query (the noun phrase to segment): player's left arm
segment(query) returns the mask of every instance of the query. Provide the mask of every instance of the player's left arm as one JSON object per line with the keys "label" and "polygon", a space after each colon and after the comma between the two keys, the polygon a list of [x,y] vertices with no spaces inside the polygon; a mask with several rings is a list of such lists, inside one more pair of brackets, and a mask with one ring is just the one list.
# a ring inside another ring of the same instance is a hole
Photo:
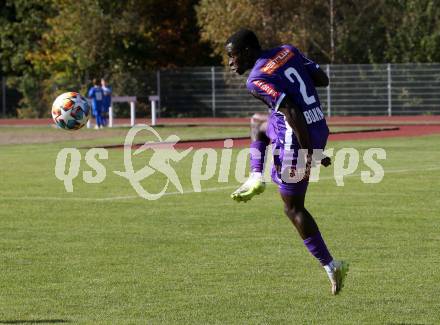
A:
{"label": "player's left arm", "polygon": [[309,75],[310,75],[315,87],[327,87],[329,84],[329,79],[326,73],[319,67],[318,68],[309,70]]}
{"label": "player's left arm", "polygon": [[329,79],[327,75],[321,68],[318,64],[313,61],[300,52],[301,56],[300,57],[302,60],[305,67],[313,82],[315,87],[327,87],[329,84]]}
{"label": "player's left arm", "polygon": [[[300,108],[296,105],[286,96],[285,97],[279,106],[278,111],[282,113],[286,116],[286,119],[293,131],[300,145],[301,149],[307,150],[309,164],[311,161],[313,153],[313,149],[307,127],[305,119]],[[331,163],[331,159],[325,156],[321,160],[321,164],[327,168]]]}

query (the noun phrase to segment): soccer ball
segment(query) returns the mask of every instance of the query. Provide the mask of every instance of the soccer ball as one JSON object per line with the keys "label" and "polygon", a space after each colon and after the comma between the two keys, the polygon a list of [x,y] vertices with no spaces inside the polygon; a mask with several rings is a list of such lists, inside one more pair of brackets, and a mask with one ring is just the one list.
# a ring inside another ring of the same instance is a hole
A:
{"label": "soccer ball", "polygon": [[90,112],[90,106],[85,98],[76,92],[66,92],[57,97],[53,103],[51,112],[55,124],[61,128],[68,130],[77,130],[83,127],[87,122],[89,118]]}

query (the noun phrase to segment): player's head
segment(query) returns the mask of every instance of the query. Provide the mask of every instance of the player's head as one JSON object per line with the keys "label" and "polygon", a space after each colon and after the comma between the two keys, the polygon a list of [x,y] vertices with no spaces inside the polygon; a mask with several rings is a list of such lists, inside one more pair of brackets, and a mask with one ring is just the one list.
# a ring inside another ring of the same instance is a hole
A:
{"label": "player's head", "polygon": [[261,49],[258,39],[254,32],[250,30],[242,28],[233,34],[227,39],[226,44],[226,49],[228,56],[228,62],[231,69],[235,72],[241,75],[247,70],[253,67],[257,56]]}
{"label": "player's head", "polygon": [[106,81],[103,77],[101,80],[101,84],[104,88],[106,85]]}
{"label": "player's head", "polygon": [[99,86],[100,85],[98,79],[94,78],[92,81],[94,86]]}

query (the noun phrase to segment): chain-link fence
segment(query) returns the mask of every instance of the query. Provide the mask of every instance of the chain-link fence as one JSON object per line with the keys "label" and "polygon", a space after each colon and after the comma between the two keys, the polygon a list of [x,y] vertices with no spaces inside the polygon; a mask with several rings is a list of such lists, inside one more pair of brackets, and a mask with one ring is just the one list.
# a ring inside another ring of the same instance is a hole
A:
{"label": "chain-link fence", "polygon": [[[329,115],[395,115],[440,114],[440,64],[381,64],[379,65],[327,65],[321,66],[330,77],[330,87],[318,89],[323,110]],[[246,78],[237,76],[229,72],[222,67],[202,67],[190,69],[181,69],[174,71],[160,71],[160,83],[158,87],[160,91],[162,113],[168,116],[241,116],[265,109],[262,103],[249,95],[245,87]]]}
{"label": "chain-link fence", "polygon": [[[440,64],[378,64],[376,65],[323,65],[322,67],[330,77],[330,87],[318,89],[323,111],[328,115],[401,115],[440,114]],[[160,97],[157,114],[161,117],[196,117],[249,116],[252,112],[265,110],[264,105],[248,94],[245,85],[246,78],[235,75],[223,67],[192,67],[143,73],[122,75],[109,81],[113,88],[114,96],[137,96],[136,116],[149,116],[150,108],[149,95],[156,95]],[[10,106],[15,104],[10,99],[7,87],[2,88],[2,112],[12,112],[16,109]],[[129,104],[115,104],[114,110],[116,117],[129,116]]]}

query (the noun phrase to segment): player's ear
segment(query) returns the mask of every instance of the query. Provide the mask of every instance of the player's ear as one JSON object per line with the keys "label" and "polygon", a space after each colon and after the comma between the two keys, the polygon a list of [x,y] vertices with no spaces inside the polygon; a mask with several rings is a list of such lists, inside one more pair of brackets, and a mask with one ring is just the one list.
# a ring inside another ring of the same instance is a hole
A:
{"label": "player's ear", "polygon": [[248,47],[244,47],[241,51],[242,58],[243,57],[247,59],[250,59],[251,55],[251,49]]}

